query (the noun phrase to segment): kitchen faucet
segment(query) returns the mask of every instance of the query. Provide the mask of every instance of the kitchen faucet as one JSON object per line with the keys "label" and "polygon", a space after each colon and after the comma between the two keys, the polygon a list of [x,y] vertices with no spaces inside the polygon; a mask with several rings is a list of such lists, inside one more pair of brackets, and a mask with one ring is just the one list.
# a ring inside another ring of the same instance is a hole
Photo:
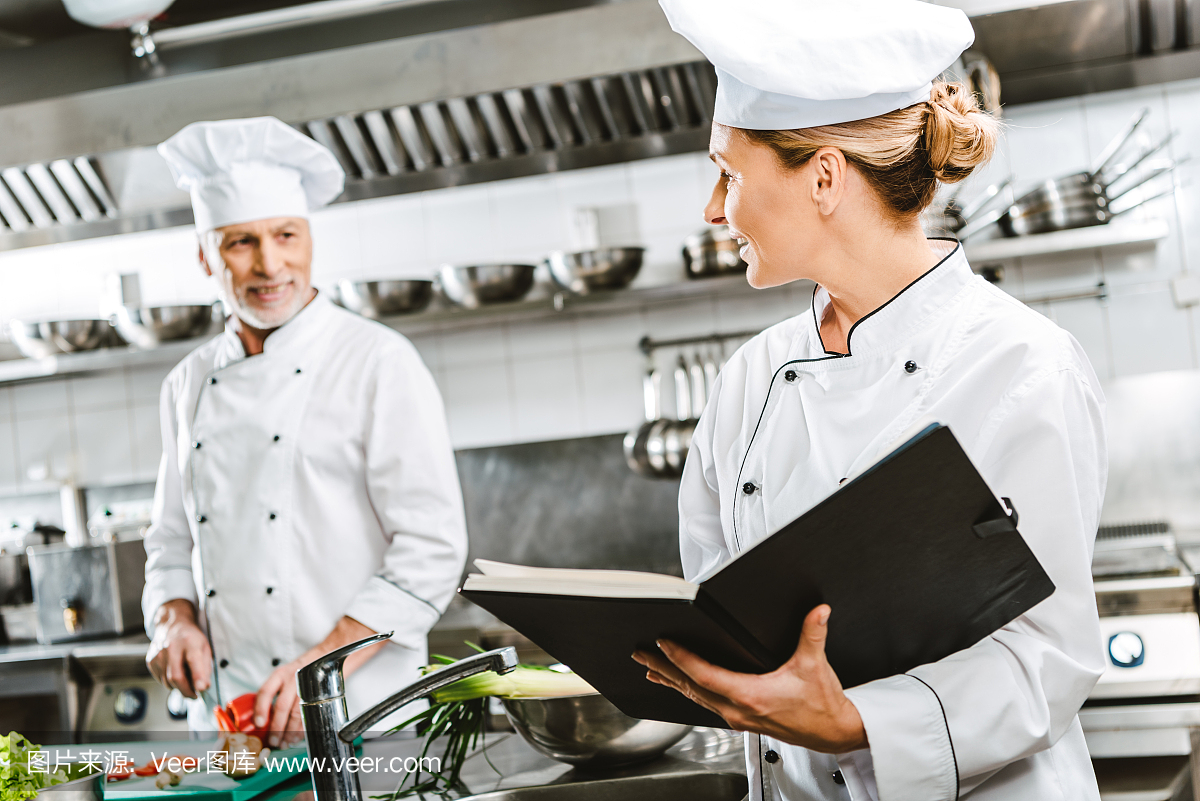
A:
{"label": "kitchen faucet", "polygon": [[460,679],[483,672],[492,671],[502,674],[512,671],[518,665],[515,648],[505,647],[466,658],[425,675],[350,721],[347,710],[343,669],[344,660],[350,653],[391,638],[392,632],[375,635],[343,647],[321,657],[297,671],[297,682],[316,801],[362,801],[362,794],[356,770],[349,769],[347,760],[354,756],[354,741],[384,718],[402,707]]}

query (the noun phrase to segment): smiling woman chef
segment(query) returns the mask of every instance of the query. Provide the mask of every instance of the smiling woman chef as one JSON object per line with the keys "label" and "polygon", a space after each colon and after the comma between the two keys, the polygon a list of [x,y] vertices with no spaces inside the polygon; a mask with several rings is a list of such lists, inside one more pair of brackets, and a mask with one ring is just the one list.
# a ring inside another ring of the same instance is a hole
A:
{"label": "smiling woman chef", "polygon": [[822,605],[808,613],[797,652],[783,668],[762,676],[730,673],[664,641],[661,654],[637,653],[651,680],[676,688],[745,732],[753,798],[941,801],[945,799],[1095,799],[1099,796],[1077,713],[1104,666],[1089,564],[1107,474],[1102,396],[1088,361],[1071,336],[973,274],[956,241],[926,240],[918,220],[939,185],[964,179],[992,153],[997,127],[963,87],[936,79],[974,39],[963,12],[911,0],[660,0],[674,28],[698,46],[717,68],[719,86],[710,148],[721,175],[705,213],[710,224],[728,224],[741,243],[751,284],[764,288],[807,277],[817,284],[811,309],[762,333],[743,346],[724,368],[695,435],[680,488],[681,554],[688,579],[707,573],[815,505],[855,470],[922,417],[949,425],[993,489],[1015,501],[1024,537],[1058,588],[1049,599],[971,648],[897,676],[844,690],[824,656],[827,619],[839,610]]}
{"label": "smiling woman chef", "polygon": [[396,332],[338,308],[310,285],[313,246],[307,217],[342,192],[344,174],[331,152],[272,117],[191,124],[159,147],[181,187],[191,192],[204,269],[219,279],[224,303],[232,312],[224,333],[188,355],[165,379],[160,400],[164,450],[158,479],[152,525],[145,538],[148,557],[143,606],[152,641],[147,661],[154,676],[190,697],[205,696],[188,709],[192,728],[212,728],[211,706],[257,692],[256,722],[269,727],[270,745],[303,738],[294,672],[317,656],[380,631],[396,631],[392,641],[347,658],[347,702],[354,715],[410,679],[426,661],[426,635],[452,596],[465,560],[466,534],[461,494],[439,392],[412,345]]}

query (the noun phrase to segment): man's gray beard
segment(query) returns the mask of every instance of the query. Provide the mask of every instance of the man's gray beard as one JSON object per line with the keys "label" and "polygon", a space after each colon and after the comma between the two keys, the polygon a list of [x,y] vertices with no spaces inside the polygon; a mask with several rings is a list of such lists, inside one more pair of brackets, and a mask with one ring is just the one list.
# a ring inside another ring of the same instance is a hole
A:
{"label": "man's gray beard", "polygon": [[[285,313],[281,312],[278,320],[267,320],[260,317],[250,308],[242,302],[242,298],[234,291],[230,274],[228,270],[223,268],[222,299],[228,309],[246,325],[259,330],[271,330],[281,327],[295,317],[306,304],[309,298],[298,294],[289,309]],[[243,293],[248,293],[249,289],[244,289]]]}

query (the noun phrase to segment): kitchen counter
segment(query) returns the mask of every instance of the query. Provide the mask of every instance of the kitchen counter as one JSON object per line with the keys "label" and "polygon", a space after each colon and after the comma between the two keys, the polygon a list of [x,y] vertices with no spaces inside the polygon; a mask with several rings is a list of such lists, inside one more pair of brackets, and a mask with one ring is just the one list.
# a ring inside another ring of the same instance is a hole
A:
{"label": "kitchen counter", "polygon": [[138,653],[144,656],[150,641],[143,633],[136,633],[117,638],[97,640],[85,640],[53,644],[27,643],[0,645],[0,665],[25,661],[61,658],[72,656],[79,658],[111,656],[126,656]]}
{"label": "kitchen counter", "polygon": [[[579,784],[617,778],[657,776],[698,771],[745,773],[743,739],[740,734],[714,729],[695,729],[663,756],[649,763],[599,772],[583,771],[535,752],[518,734],[493,732],[485,737],[486,749],[475,752],[465,761],[461,777],[464,788],[448,797],[459,798],[501,790],[520,788]],[[409,737],[392,737],[365,742],[362,755],[371,757],[416,756],[420,750],[420,741]],[[393,791],[400,777],[393,774],[359,774],[364,798]],[[433,801],[435,795],[423,797]]]}

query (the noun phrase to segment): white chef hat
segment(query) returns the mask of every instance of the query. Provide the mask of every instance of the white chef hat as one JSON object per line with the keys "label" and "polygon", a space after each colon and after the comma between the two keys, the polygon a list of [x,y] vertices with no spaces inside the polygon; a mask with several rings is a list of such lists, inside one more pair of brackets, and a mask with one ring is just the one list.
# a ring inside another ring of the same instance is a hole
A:
{"label": "white chef hat", "polygon": [[178,187],[190,192],[197,230],[206,231],[226,225],[279,217],[307,217],[311,211],[327,204],[343,191],[345,175],[335,156],[325,147],[273,117],[198,122],[188,125],[157,148],[169,164]]}
{"label": "white chef hat", "polygon": [[718,83],[714,121],[733,127],[763,130],[787,130],[866,119],[928,100],[933,80],[974,42],[974,31],[963,11],[914,0],[738,0],[659,0],[673,29],[703,52],[716,68]]}

